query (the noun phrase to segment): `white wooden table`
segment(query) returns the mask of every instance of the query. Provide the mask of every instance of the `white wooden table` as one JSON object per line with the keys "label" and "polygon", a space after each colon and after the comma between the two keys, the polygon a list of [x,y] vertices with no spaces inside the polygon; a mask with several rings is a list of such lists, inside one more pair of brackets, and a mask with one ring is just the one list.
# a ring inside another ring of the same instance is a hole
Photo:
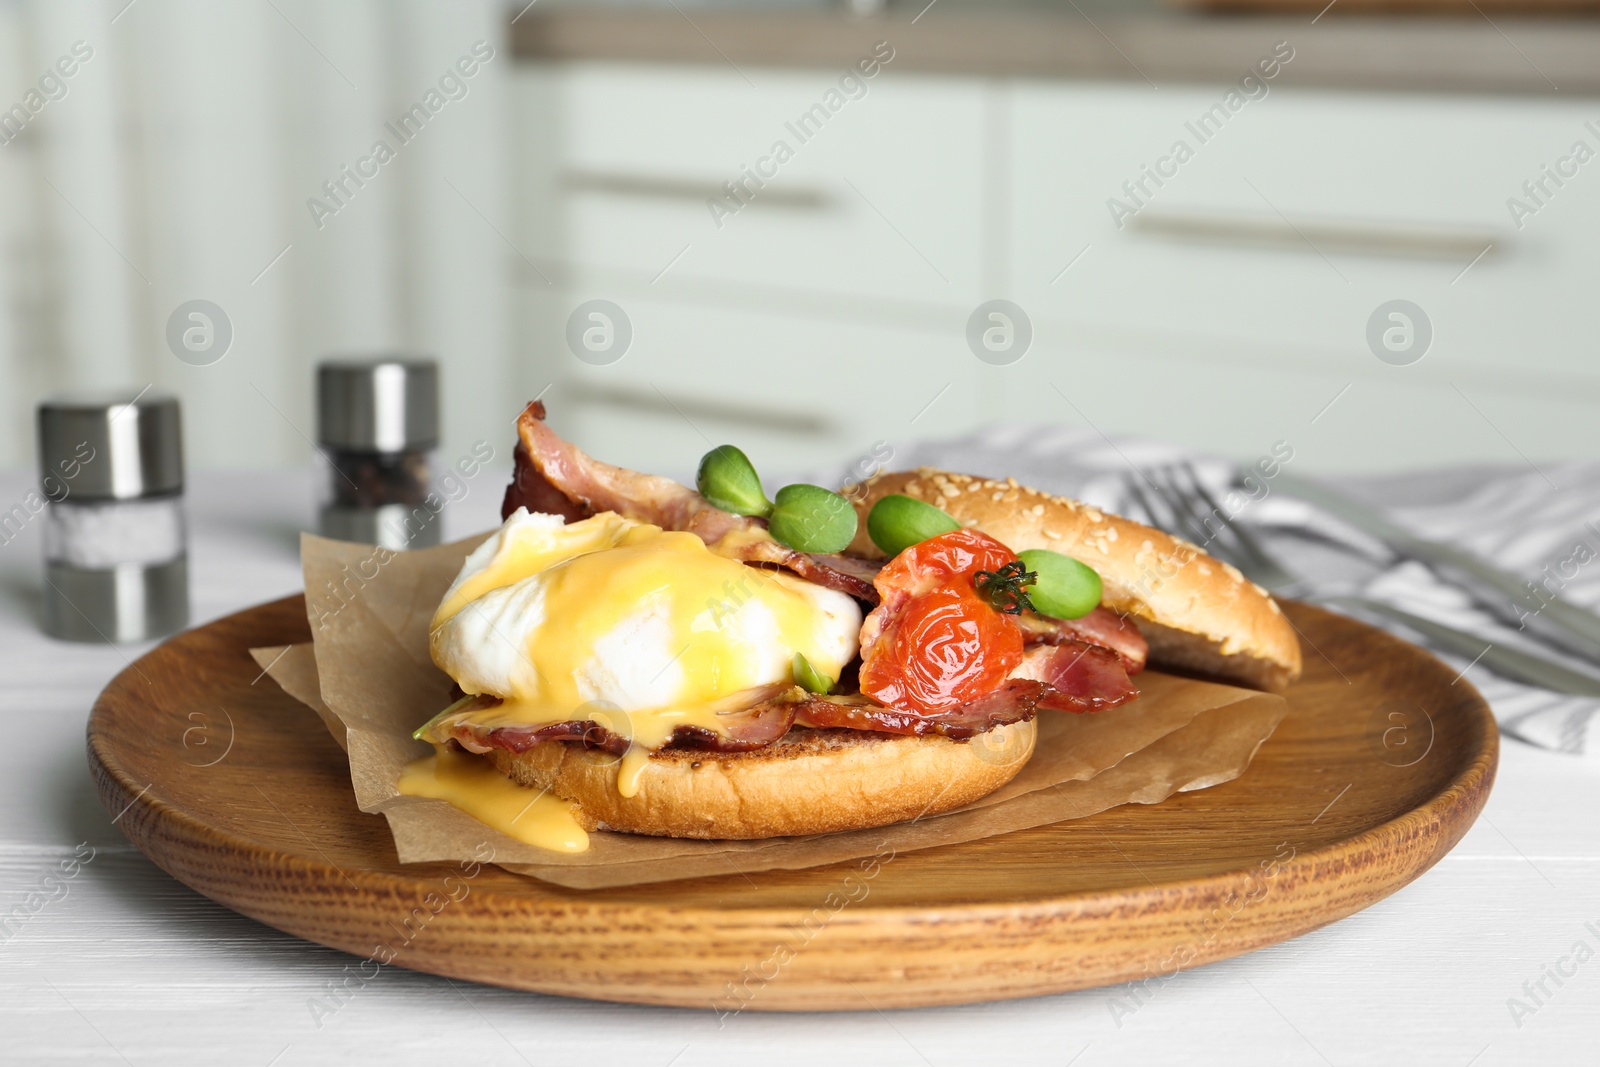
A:
{"label": "white wooden table", "polygon": [[[42,889],[50,899],[0,938],[0,1063],[114,1062],[276,1065],[377,1060],[391,1064],[628,1064],[640,1067],[803,1063],[1077,1065],[1140,1063],[1469,1065],[1595,1062],[1600,1017],[1600,942],[1600,760],[1546,754],[1508,740],[1487,812],[1456,850],[1417,883],[1359,915],[1286,944],[1177,976],[1131,1017],[1113,1018],[1110,989],[960,1008],[822,1015],[741,1014],[720,1028],[713,1012],[631,1007],[512,992],[388,968],[320,1029],[308,1005],[352,958],[239,917],[171,879],[125,842],[93,794],[82,749],[86,718],[98,690],[140,650],[55,643],[37,631],[39,532],[36,526],[0,549],[0,723],[9,742],[0,750],[0,917]],[[191,478],[193,604],[197,623],[300,588],[294,532],[310,519],[310,477],[299,473]],[[494,519],[500,481],[486,477],[448,517],[447,535],[485,527]],[[0,511],[23,496],[28,478],[0,475]],[[61,863],[94,849],[74,878],[58,878]],[[1514,1018],[1510,997],[1532,1009]]]}

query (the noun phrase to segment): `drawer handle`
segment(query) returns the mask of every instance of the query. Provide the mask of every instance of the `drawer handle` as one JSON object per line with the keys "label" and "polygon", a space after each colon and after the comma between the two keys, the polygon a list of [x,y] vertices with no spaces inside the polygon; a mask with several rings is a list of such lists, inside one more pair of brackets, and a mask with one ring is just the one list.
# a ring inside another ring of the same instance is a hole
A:
{"label": "drawer handle", "polygon": [[[562,173],[562,184],[572,192],[635,198],[689,201],[700,205],[706,200],[727,201],[729,190],[712,181],[633,173],[577,170]],[[754,194],[745,205],[752,208],[764,207],[810,211],[828,210],[835,200],[825,190],[809,187],[785,187],[769,182],[763,188],[748,187]]]}
{"label": "drawer handle", "polygon": [[1128,228],[1149,236],[1200,243],[1308,251],[1335,252],[1389,258],[1433,259],[1459,262],[1484,254],[1500,254],[1511,238],[1495,230],[1402,224],[1366,223],[1352,220],[1293,218],[1215,213],[1165,212],[1146,210],[1129,219]]}

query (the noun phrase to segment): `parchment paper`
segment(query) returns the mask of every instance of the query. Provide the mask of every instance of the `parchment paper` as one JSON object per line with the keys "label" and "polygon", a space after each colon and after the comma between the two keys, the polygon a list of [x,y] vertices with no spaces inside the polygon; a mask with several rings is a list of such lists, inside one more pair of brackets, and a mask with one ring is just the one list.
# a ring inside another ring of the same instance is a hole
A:
{"label": "parchment paper", "polygon": [[301,547],[313,644],[251,650],[285,691],[314,709],[349,754],[353,787],[361,810],[386,816],[401,862],[468,860],[487,835],[500,867],[572,888],[600,888],[781,868],[804,868],[876,854],[886,847],[899,852],[970,840],[1085,816],[1120,804],[1158,802],[1179,791],[1203,788],[1238,777],[1287,711],[1281,697],[1148,671],[1137,676],[1140,698],[1098,714],[1043,713],[1036,753],[1011,784],[960,811],[886,827],[837,834],[743,842],[666,839],[607,832],[590,834],[590,850],[572,855],[542,850],[501,835],[442,801],[399,795],[394,785],[403,766],[430,750],[409,733],[449,702],[450,678],[432,664],[427,643],[427,623],[465,556],[485,537],[404,553],[303,535]]}

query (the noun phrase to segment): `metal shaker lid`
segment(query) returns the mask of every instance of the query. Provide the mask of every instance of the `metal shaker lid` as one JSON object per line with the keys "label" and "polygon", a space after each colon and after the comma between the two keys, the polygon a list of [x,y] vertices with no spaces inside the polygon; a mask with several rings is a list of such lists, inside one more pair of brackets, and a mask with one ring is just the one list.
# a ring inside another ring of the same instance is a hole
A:
{"label": "metal shaker lid", "polygon": [[145,391],[76,391],[41,400],[37,410],[40,479],[45,492],[51,499],[99,500],[132,499],[182,492],[184,482],[181,413],[177,397]]}
{"label": "metal shaker lid", "polygon": [[319,363],[317,380],[318,442],[326,447],[364,451],[390,452],[434,448],[438,442],[438,369],[435,361],[422,359],[381,358],[362,360],[332,360]]}

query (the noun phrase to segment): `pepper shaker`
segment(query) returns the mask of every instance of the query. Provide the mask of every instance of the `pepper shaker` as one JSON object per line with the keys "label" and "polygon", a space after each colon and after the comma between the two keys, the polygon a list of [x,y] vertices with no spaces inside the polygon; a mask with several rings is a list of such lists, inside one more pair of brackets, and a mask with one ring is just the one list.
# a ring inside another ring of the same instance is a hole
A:
{"label": "pepper shaker", "polygon": [[434,546],[441,542],[439,512],[430,499],[431,470],[438,441],[438,373],[435,361],[420,359],[384,358],[371,360],[338,360],[319,363],[317,380],[318,440],[323,461],[320,490],[320,530],[324,536],[400,549]]}
{"label": "pepper shaker", "polygon": [[44,625],[48,634],[65,640],[131,642],[163,637],[186,627],[189,619],[186,523],[183,506],[184,479],[180,406],[176,397],[128,392],[70,393],[40,402],[37,413],[41,487],[48,501],[44,530],[46,579]]}

